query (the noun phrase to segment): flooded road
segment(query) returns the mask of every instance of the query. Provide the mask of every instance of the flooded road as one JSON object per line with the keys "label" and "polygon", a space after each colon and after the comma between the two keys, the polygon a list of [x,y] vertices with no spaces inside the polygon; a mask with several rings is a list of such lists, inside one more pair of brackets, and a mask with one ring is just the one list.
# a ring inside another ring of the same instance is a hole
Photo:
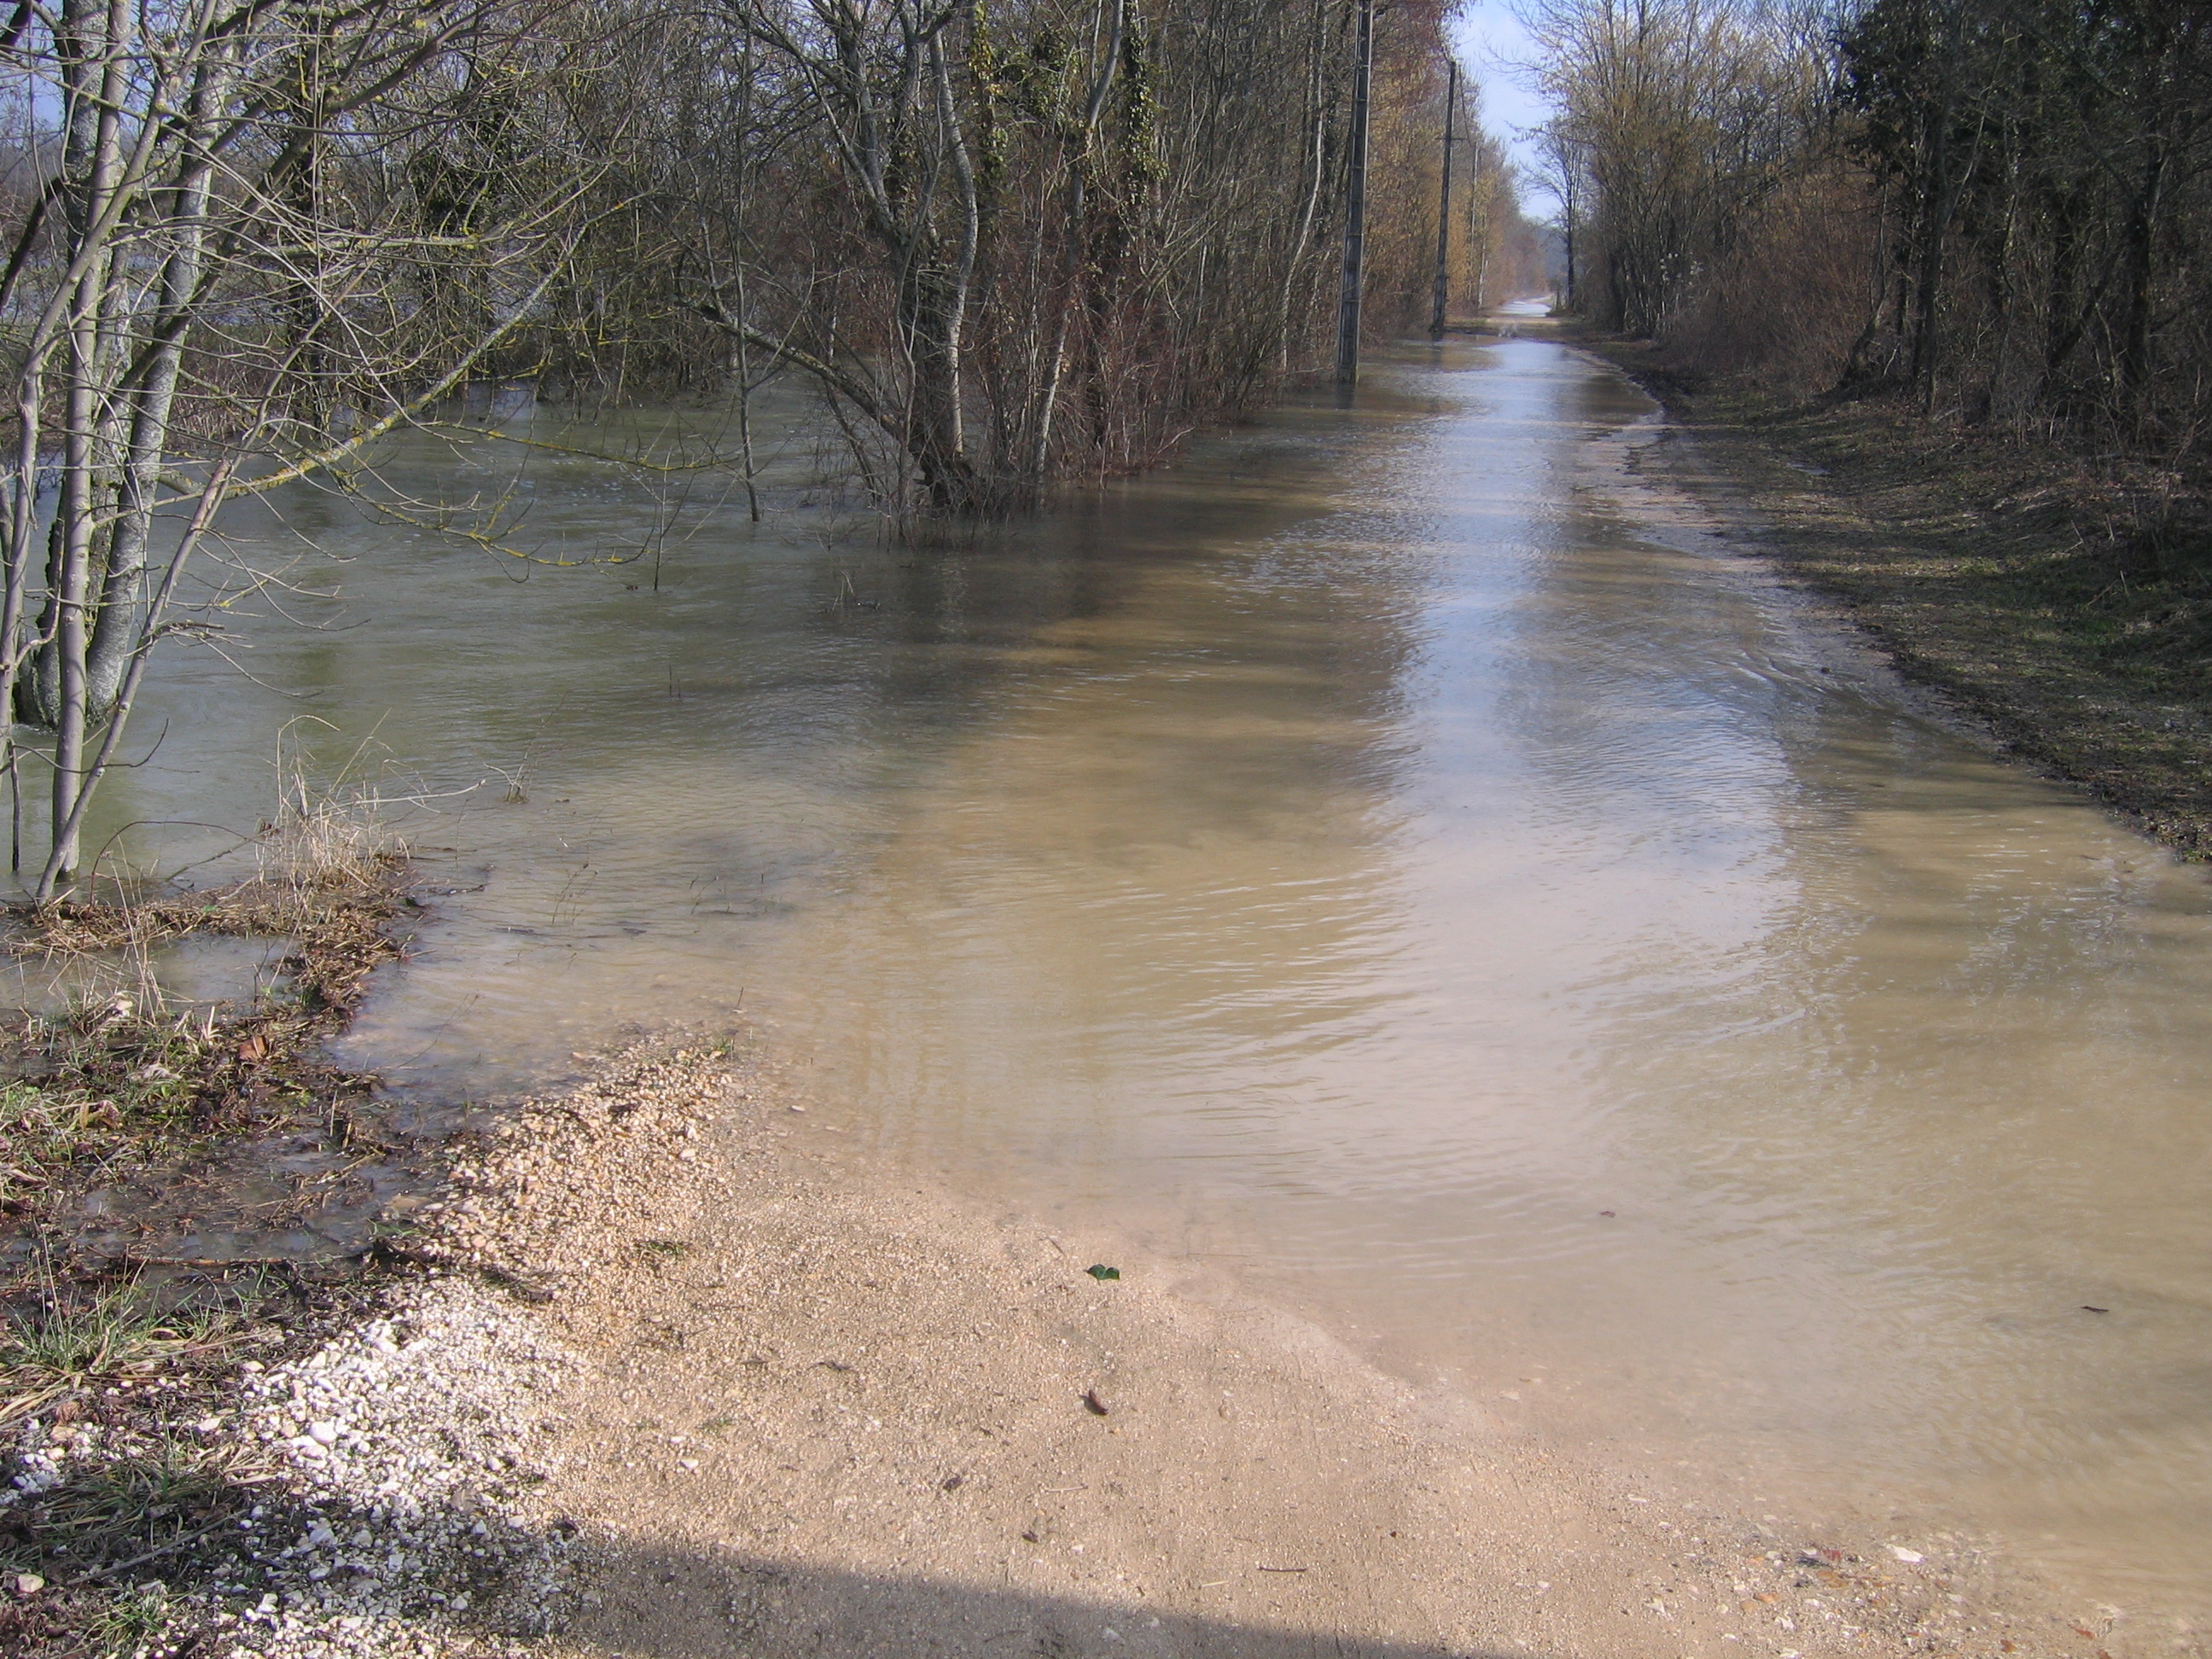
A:
{"label": "flooded road", "polygon": [[1612,373],[1546,341],[1510,340],[1386,364],[1355,411],[1293,407],[1096,503],[956,549],[882,549],[830,510],[665,506],[666,536],[641,542],[641,494],[585,460],[422,445],[386,469],[399,486],[470,473],[526,501],[527,546],[548,561],[641,550],[620,565],[524,565],[302,494],[260,533],[301,542],[292,591],[234,626],[249,682],[213,656],[169,658],[141,728],[168,736],[106,802],[142,853],[196,857],[266,811],[284,721],[326,771],[354,757],[404,793],[440,915],[356,1026],[347,1056],[425,1096],[498,1096],[551,1078],[623,1025],[759,1021],[772,1048],[798,1057],[851,1152],[1146,1243],[1157,1273],[1200,1267],[1306,1308],[1387,1363],[1522,1420],[1804,1514],[1831,1502],[2001,1533],[2123,1606],[2211,1611],[2199,1555],[2212,1527],[2212,902],[2203,876],[1932,720],[1651,472],[1650,404]]}

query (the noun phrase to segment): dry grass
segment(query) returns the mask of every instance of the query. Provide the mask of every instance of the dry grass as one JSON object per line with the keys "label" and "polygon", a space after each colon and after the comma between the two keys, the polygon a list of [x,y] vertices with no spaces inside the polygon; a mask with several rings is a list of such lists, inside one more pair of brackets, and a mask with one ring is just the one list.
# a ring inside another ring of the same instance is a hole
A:
{"label": "dry grass", "polygon": [[[74,1006],[60,1017],[21,1014],[0,1038],[0,1212],[28,1230],[97,1177],[199,1145],[261,1132],[277,1123],[304,1119],[362,1087],[320,1056],[321,1040],[343,1027],[375,967],[402,954],[389,925],[407,910],[403,851],[368,796],[334,800],[294,790],[263,837],[252,876],[210,890],[97,902],[70,900],[16,912],[17,935],[5,948],[80,987]],[[168,1006],[152,968],[157,949],[195,935],[287,940],[279,985],[241,1001],[188,1010]]]}
{"label": "dry grass", "polygon": [[134,1281],[75,1292],[50,1276],[0,1310],[0,1431],[57,1401],[112,1384],[143,1382],[211,1358],[231,1346],[264,1289],[257,1279],[216,1300],[167,1303],[152,1290]]}
{"label": "dry grass", "polygon": [[256,1502],[279,1498],[282,1471],[263,1446],[232,1435],[206,1435],[186,1425],[218,1412],[243,1352],[267,1360],[318,1339],[320,1329],[348,1313],[346,1296],[303,1309],[295,1284],[258,1272],[209,1280],[73,1284],[46,1274],[5,1306],[0,1332],[0,1470],[31,1477],[0,1509],[0,1578],[34,1573],[45,1586],[32,1597],[0,1596],[0,1651],[54,1659],[126,1659],[170,1631],[175,1608],[167,1586],[201,1579],[228,1559],[235,1523]]}
{"label": "dry grass", "polygon": [[[140,892],[17,910],[7,949],[76,988],[65,1012],[19,1015],[0,1036],[0,1211],[39,1268],[0,1289],[0,1468],[48,1472],[0,1513],[0,1574],[37,1573],[47,1586],[32,1597],[0,1596],[0,1651],[55,1659],[118,1659],[164,1650],[177,1610],[164,1584],[196,1582],[228,1556],[238,1517],[275,1492],[276,1469],[260,1447],[185,1426],[214,1411],[244,1352],[266,1361],[301,1343],[374,1280],[364,1261],[327,1273],[193,1263],[124,1268],[100,1245],[77,1255],[86,1194],[96,1186],[129,1194],[130,1220],[142,1231],[204,1210],[230,1168],[256,1169],[273,1136],[355,1153],[350,1109],[367,1085],[321,1057],[321,1042],[344,1026],[374,967],[402,953],[390,925],[407,911],[404,850],[372,791],[312,792],[294,771],[244,878],[206,890]],[[161,952],[178,940],[208,935],[284,941],[279,982],[231,1002],[189,1008],[168,1001],[156,971]]]}
{"label": "dry grass", "polygon": [[259,885],[285,888],[301,896],[374,887],[385,884],[392,869],[404,859],[405,848],[384,817],[384,800],[375,789],[360,785],[333,792],[317,791],[296,765],[284,772],[278,810],[257,846]]}

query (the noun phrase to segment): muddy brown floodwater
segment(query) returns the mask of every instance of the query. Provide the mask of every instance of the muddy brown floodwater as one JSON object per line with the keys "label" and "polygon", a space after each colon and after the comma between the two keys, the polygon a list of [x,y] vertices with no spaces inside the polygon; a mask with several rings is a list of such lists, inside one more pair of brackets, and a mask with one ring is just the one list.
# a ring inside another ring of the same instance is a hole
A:
{"label": "muddy brown floodwater", "polygon": [[[1929,715],[1677,485],[1650,404],[1613,373],[1550,341],[1510,339],[1392,360],[1351,410],[1291,406],[1089,505],[950,549],[886,550],[799,490],[793,450],[768,526],[552,453],[422,442],[387,458],[393,488],[514,493],[522,544],[546,560],[641,550],[632,562],[564,569],[454,546],[303,491],[241,530],[299,550],[292,588],[231,623],[248,681],[212,655],[170,659],[143,731],[168,735],[107,802],[131,846],[180,861],[265,811],[283,721],[329,769],[370,743],[391,787],[432,797],[410,817],[438,906],[416,960],[387,974],[347,1053],[423,1099],[490,1098],[552,1079],[621,1026],[747,1020],[805,1068],[821,1145],[1131,1238],[1129,1269],[1262,1293],[1315,1314],[1386,1364],[1490,1413],[1802,1515],[1835,1504],[2004,1536],[2076,1586],[2135,1610],[2203,1613],[2212,1510],[2212,901],[2204,876]],[[660,442],[653,416],[596,436]]]}

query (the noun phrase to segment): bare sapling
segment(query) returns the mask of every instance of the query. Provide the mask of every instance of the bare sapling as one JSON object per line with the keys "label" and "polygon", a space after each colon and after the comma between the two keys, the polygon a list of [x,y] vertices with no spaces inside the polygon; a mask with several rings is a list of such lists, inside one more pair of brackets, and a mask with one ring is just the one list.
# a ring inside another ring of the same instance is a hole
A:
{"label": "bare sapling", "polygon": [[512,76],[501,57],[526,21],[465,0],[345,8],[202,0],[147,10],[111,0],[65,0],[58,11],[19,27],[12,52],[56,111],[53,170],[21,215],[0,283],[0,309],[21,320],[8,338],[14,387],[12,460],[0,498],[0,698],[36,739],[9,732],[9,775],[23,787],[22,762],[43,763],[47,782],[47,850],[31,890],[46,902],[76,878],[87,811],[119,744],[151,651],[179,629],[179,582],[228,502],[311,474],[339,477],[352,457],[451,394],[533,313],[559,264],[573,171],[499,169],[498,129],[483,110]]}

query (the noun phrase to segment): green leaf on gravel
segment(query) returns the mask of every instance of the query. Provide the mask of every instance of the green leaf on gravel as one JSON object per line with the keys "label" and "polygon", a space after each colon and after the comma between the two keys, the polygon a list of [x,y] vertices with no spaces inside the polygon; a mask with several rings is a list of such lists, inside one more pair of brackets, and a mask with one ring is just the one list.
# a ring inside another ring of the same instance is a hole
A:
{"label": "green leaf on gravel", "polygon": [[1121,1276],[1118,1268],[1103,1264],[1095,1264],[1085,1270],[1095,1279],[1102,1281],[1109,1280],[1118,1280]]}

